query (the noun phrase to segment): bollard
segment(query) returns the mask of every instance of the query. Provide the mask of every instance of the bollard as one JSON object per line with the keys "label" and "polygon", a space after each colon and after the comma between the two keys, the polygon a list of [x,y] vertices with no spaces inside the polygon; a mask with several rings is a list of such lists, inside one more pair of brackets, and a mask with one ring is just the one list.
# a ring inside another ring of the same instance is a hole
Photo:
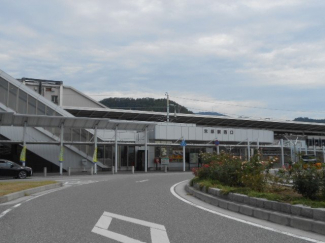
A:
{"label": "bollard", "polygon": [[47,167],[44,167],[44,177],[47,177]]}
{"label": "bollard", "polygon": [[167,173],[167,166],[165,166],[165,171],[163,172]]}
{"label": "bollard", "polygon": [[132,166],[132,174],[134,174],[134,166]]}
{"label": "bollard", "polygon": [[68,167],[68,176],[72,175],[71,174],[71,167]]}
{"label": "bollard", "polygon": [[114,170],[115,170],[114,166],[112,166],[112,174],[114,174]]}
{"label": "bollard", "polygon": [[94,168],[92,167],[91,166],[90,175],[93,175],[93,172]]}

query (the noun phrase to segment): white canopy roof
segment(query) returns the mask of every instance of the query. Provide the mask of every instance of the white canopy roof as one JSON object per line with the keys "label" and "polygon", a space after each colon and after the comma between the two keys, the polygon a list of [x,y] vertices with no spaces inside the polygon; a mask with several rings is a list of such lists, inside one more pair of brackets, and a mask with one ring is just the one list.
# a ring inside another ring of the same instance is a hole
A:
{"label": "white canopy roof", "polygon": [[101,118],[94,118],[72,117],[50,116],[26,115],[22,114],[18,114],[11,112],[0,112],[0,126],[18,126],[22,127],[27,121],[27,126],[32,127],[60,127],[63,123],[65,128],[86,129],[93,129],[97,126],[98,129],[103,129],[114,130],[117,125],[118,130],[122,130],[143,131],[146,127],[149,129],[153,128],[157,123],[149,122],[128,121],[122,120],[116,120]]}

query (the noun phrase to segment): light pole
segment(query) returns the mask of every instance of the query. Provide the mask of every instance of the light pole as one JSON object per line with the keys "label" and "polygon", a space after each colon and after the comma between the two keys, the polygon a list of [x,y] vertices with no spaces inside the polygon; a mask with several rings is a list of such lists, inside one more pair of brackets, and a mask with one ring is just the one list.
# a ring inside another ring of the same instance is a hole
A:
{"label": "light pole", "polygon": [[167,91],[165,94],[167,97],[167,122],[169,122],[169,95]]}

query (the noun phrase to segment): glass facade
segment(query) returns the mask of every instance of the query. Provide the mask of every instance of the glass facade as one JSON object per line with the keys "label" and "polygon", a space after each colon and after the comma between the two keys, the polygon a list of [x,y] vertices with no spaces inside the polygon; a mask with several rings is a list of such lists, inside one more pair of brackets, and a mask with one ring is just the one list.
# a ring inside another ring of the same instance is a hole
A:
{"label": "glass facade", "polygon": [[[0,77],[0,102],[11,109],[20,114],[40,115],[55,116],[63,116],[51,108],[19,88]],[[64,141],[74,141],[89,142],[93,135],[84,129],[72,129],[64,128]],[[94,145],[76,145],[75,147],[89,156],[93,156],[94,149]],[[108,165],[112,160],[112,146],[108,146],[100,150],[102,155],[101,158],[106,154],[111,157],[103,158]],[[60,138],[61,131],[60,127],[54,128],[46,127],[44,129],[50,132],[56,136],[56,137]]]}

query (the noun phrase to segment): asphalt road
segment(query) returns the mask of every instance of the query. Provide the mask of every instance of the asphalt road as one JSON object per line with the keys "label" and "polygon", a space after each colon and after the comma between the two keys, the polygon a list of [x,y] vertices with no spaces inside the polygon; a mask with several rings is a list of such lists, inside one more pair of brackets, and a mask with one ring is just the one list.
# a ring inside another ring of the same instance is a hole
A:
{"label": "asphalt road", "polygon": [[[48,178],[63,180],[65,184],[65,188],[43,195],[38,193],[38,197],[32,196],[4,205],[0,205],[0,214],[11,208],[11,211],[2,215],[0,219],[0,243],[11,243],[22,242],[26,243],[49,242],[75,242],[79,243],[100,242],[143,242],[164,243],[171,242],[175,243],[222,242],[266,242],[284,242],[288,243],[311,242],[311,241],[272,231],[220,216],[193,206],[172,195],[170,188],[177,183],[192,178],[190,173],[145,173],[140,174],[122,174],[112,175]],[[192,197],[183,193],[182,197]]]}

